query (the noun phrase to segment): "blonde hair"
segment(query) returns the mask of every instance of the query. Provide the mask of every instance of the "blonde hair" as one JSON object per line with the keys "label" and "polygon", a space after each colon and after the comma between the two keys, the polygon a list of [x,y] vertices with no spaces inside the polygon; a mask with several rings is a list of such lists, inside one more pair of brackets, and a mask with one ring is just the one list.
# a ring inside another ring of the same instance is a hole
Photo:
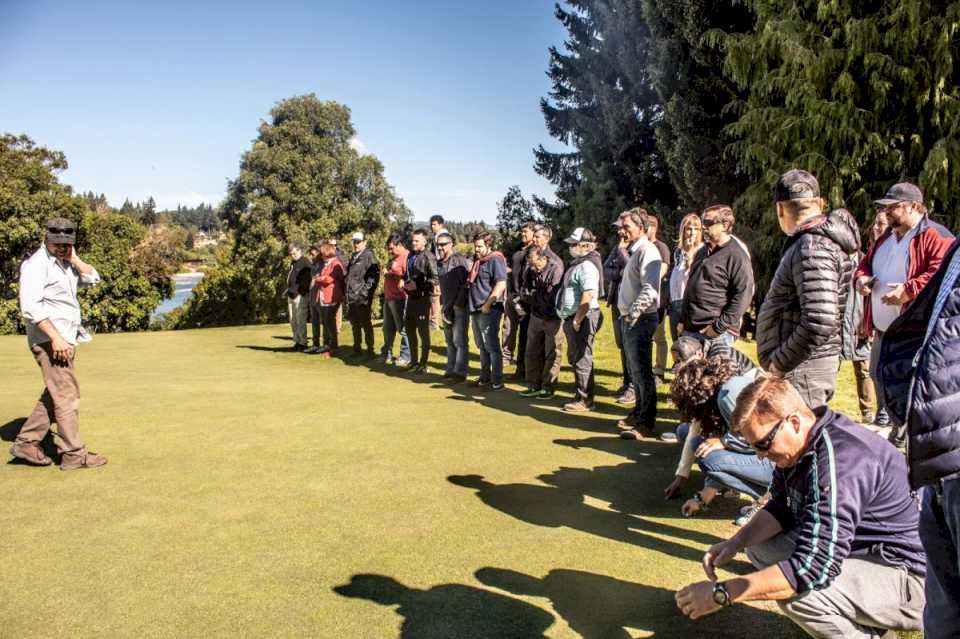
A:
{"label": "blonde hair", "polygon": [[799,393],[789,381],[778,377],[766,375],[759,377],[743,389],[738,397],[735,409],[731,419],[731,430],[739,433],[745,425],[759,422],[766,423],[776,422],[795,412],[813,415]]}
{"label": "blonde hair", "polygon": [[[697,213],[693,212],[684,216],[679,226],[679,231],[677,241],[677,247],[682,249],[686,229],[692,222],[700,220],[700,216]],[[703,244],[703,232],[701,226],[700,237],[700,243]]]}

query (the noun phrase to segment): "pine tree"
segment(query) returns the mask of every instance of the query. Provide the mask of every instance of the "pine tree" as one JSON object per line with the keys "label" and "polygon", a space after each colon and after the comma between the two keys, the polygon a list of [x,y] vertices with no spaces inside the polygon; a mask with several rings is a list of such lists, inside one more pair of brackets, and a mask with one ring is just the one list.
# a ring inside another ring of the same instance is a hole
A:
{"label": "pine tree", "polygon": [[736,140],[729,148],[738,163],[756,182],[739,200],[739,215],[754,231],[754,245],[761,270],[771,268],[780,244],[770,195],[773,182],[782,171],[795,166],[809,170],[819,177],[823,194],[833,206],[847,206],[863,223],[871,216],[872,203],[893,183],[904,179],[920,183],[935,213],[943,216],[954,229],[960,221],[960,142],[957,135],[960,124],[960,66],[957,62],[956,36],[960,13],[960,2],[878,0],[867,3],[809,0],[798,2],[747,0],[758,20],[754,31],[747,34],[710,33],[711,42],[726,49],[725,72],[748,94],[737,121],[727,129]]}
{"label": "pine tree", "polygon": [[535,169],[556,186],[556,202],[550,203],[536,198],[537,206],[550,224],[562,230],[577,226],[589,227],[602,239],[610,233],[610,221],[623,209],[639,203],[672,208],[677,201],[663,158],[656,145],[655,131],[662,114],[647,71],[648,33],[637,4],[628,0],[569,0],[569,10],[557,5],[554,13],[570,34],[562,50],[551,47],[548,75],[553,83],[549,98],[540,101],[549,134],[574,149],[568,152],[549,152],[542,145],[535,150]]}
{"label": "pine tree", "polygon": [[722,52],[704,42],[706,32],[716,28],[731,34],[751,31],[754,21],[752,13],[736,0],[718,0],[711,2],[700,0],[643,0],[643,17],[650,30],[649,73],[664,111],[657,133],[657,142],[669,167],[671,179],[683,204],[689,208],[700,209],[714,203],[731,203],[747,186],[745,174],[737,169],[735,158],[723,154],[724,147],[731,141],[724,133],[724,128],[736,119],[731,109],[742,97],[735,84],[718,72],[722,62]]}

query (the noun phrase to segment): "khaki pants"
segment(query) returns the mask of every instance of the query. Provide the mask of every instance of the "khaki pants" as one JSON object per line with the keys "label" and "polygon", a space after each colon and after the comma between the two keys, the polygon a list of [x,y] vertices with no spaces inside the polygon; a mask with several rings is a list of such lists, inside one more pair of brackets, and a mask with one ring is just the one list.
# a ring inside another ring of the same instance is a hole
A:
{"label": "khaki pants", "polygon": [[869,361],[853,361],[852,363],[855,377],[860,411],[862,417],[874,412],[876,408],[877,401],[874,384],[870,374],[870,366]]}
{"label": "khaki pants", "polygon": [[669,320],[664,317],[660,317],[653,339],[655,347],[655,358],[654,375],[658,377],[663,377],[666,371],[669,349],[666,338],[666,325]]}
{"label": "khaki pants", "polygon": [[295,345],[307,347],[307,323],[309,316],[309,298],[305,295],[299,295],[294,298],[288,298],[288,313],[294,341]]}
{"label": "khaki pants", "polygon": [[[872,638],[884,635],[887,630],[920,630],[925,601],[924,579],[904,569],[848,556],[843,562],[840,574],[824,589],[811,591],[778,603],[783,612],[812,637],[846,639],[861,637]],[[746,554],[756,568],[762,569],[790,557],[796,549],[796,541],[791,533],[777,535],[768,541],[746,549]]]}
{"label": "khaki pants", "polygon": [[79,405],[80,395],[78,382],[75,373],[73,356],[64,364],[54,362],[50,342],[36,345],[31,349],[41,370],[45,388],[37,404],[18,434],[17,439],[19,443],[38,445],[50,430],[53,422],[57,422],[58,449],[62,454],[77,455],[84,455],[87,451],[79,435]]}

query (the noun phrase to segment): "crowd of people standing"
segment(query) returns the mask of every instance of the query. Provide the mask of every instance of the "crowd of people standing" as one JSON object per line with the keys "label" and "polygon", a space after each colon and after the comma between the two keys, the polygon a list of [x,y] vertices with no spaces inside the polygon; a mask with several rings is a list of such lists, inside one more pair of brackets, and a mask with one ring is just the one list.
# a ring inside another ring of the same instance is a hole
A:
{"label": "crowd of people standing", "polygon": [[[960,631],[960,409],[960,260],[953,234],[929,218],[921,190],[911,183],[896,184],[879,200],[865,253],[855,219],[846,209],[826,210],[815,176],[793,169],[779,178],[774,201],[778,223],[787,240],[756,319],[758,366],[736,348],[745,314],[756,294],[750,249],[733,232],[736,220],[732,206],[716,205],[683,217],[673,251],[657,238],[658,218],[639,207],[621,212],[614,221],[619,242],[603,260],[593,231],[579,226],[566,235],[567,263],[551,249],[552,228],[531,222],[519,228],[523,246],[508,257],[497,250],[495,238],[486,232],[473,236],[472,259],[461,252],[439,216],[407,238],[393,233],[385,243],[390,261],[382,268],[362,232],[353,233],[351,256],[343,256],[332,238],[307,248],[290,245],[291,266],[285,284],[295,349],[327,358],[338,352],[341,315],[351,323],[353,356],[376,356],[372,311],[383,274],[383,360],[415,373],[427,370],[432,331],[442,326],[447,347],[443,380],[494,392],[504,390],[504,366],[513,362],[522,397],[548,399],[555,395],[563,352],[574,376],[574,395],[562,407],[573,414],[592,410],[595,396],[594,345],[605,319],[600,303],[608,304],[624,374],[616,399],[631,410],[610,429],[626,439],[658,438],[680,443],[679,467],[663,494],[670,499],[683,493],[695,462],[703,472],[704,486],[681,506],[684,516],[694,516],[728,493],[750,496],[731,538],[707,549],[702,562],[707,579],[679,589],[675,598],[681,613],[697,619],[740,601],[771,600],[814,637],[872,637],[923,627],[928,637],[956,637]],[[79,384],[72,364],[77,344],[85,340],[76,291],[99,282],[98,272],[74,252],[75,226],[67,219],[47,221],[45,242],[20,268],[20,305],[30,345],[46,389],[16,438],[10,454],[33,466],[52,465],[40,442],[56,421],[62,470],[102,467],[107,459],[88,450],[79,435]],[[859,423],[829,409],[842,357],[854,362],[861,413]],[[671,399],[684,423],[665,433],[657,419],[657,385],[667,373],[667,323],[673,339]],[[744,551],[757,570],[721,581],[715,570]],[[467,382],[470,330],[481,360],[479,376]]]}

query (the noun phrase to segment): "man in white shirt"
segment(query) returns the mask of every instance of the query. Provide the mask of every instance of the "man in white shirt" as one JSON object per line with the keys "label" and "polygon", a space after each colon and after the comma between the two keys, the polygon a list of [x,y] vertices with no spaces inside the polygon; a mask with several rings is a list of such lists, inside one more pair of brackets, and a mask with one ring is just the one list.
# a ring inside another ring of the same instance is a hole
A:
{"label": "man in white shirt", "polygon": [[20,270],[20,307],[27,329],[28,344],[42,372],[45,389],[33,411],[22,427],[10,452],[15,457],[34,465],[46,466],[53,462],[43,451],[40,443],[50,430],[53,420],[57,423],[58,448],[61,454],[61,470],[98,467],[106,464],[107,458],[87,450],[79,434],[79,388],[74,367],[75,348],[78,342],[91,340],[81,324],[81,313],[77,296],[78,287],[92,286],[101,280],[96,270],[81,260],[74,250],[76,227],[72,221],[62,218],[53,218],[46,223],[45,243],[23,263]]}
{"label": "man in white shirt", "polygon": [[622,429],[621,438],[639,439],[645,436],[653,436],[656,424],[657,404],[656,387],[652,363],[652,344],[659,320],[658,313],[662,267],[662,258],[659,250],[648,238],[646,234],[648,219],[645,211],[639,207],[621,213],[620,221],[630,243],[628,251],[630,256],[621,279],[617,301],[625,354],[635,389],[636,404],[628,416],[618,421],[618,427]]}
{"label": "man in white shirt", "polygon": [[[928,217],[922,191],[915,185],[905,182],[893,185],[882,199],[875,201],[879,211],[885,214],[890,226],[862,259],[854,277],[858,291],[870,299],[864,310],[864,323],[868,335],[874,338],[870,362],[870,372],[877,387],[878,404],[881,409],[885,407],[884,390],[876,375],[883,335],[905,307],[917,297],[940,267],[943,258],[953,243],[954,237],[950,231]],[[904,445],[905,429],[901,426],[890,430],[889,437],[894,444]]]}

